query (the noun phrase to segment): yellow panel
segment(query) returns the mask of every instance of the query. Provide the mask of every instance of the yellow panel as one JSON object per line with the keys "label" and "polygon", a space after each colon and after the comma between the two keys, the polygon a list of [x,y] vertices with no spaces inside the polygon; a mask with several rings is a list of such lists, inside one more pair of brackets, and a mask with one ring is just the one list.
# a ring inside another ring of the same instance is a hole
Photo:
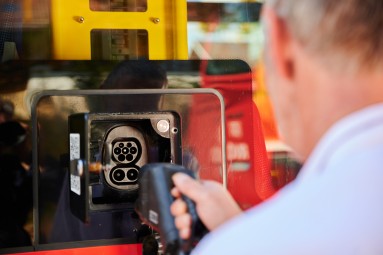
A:
{"label": "yellow panel", "polygon": [[92,29],[144,29],[148,31],[149,39],[149,59],[187,59],[188,54],[187,49],[187,7],[186,0],[148,0],[148,8],[146,12],[101,12],[91,11],[89,7],[89,0],[52,0],[52,19],[53,41],[54,59],[91,59],[91,43],[90,34]]}

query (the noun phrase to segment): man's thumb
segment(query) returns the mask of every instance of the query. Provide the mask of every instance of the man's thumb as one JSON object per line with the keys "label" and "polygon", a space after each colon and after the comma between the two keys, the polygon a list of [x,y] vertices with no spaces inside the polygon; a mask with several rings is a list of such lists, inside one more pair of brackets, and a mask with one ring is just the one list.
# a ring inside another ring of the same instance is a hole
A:
{"label": "man's thumb", "polygon": [[200,195],[203,191],[201,183],[200,183],[188,175],[183,173],[177,173],[172,176],[172,179],[174,183],[174,184],[179,191],[184,195],[190,198],[191,200],[196,201]]}

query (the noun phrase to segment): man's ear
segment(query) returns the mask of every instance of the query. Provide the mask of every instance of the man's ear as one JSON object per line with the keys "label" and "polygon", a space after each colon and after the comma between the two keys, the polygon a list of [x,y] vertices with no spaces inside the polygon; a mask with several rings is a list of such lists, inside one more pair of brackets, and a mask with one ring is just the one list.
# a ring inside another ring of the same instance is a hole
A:
{"label": "man's ear", "polygon": [[262,12],[262,16],[266,39],[266,50],[271,62],[274,66],[274,69],[278,72],[280,76],[286,79],[291,80],[294,76],[294,59],[293,57],[291,35],[284,20],[277,16],[274,10],[266,5],[263,6]]}

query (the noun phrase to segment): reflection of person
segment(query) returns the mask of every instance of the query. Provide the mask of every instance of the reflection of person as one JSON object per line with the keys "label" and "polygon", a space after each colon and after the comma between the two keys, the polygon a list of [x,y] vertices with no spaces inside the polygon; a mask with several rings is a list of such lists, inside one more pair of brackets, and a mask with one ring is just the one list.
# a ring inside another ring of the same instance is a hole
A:
{"label": "reflection of person", "polygon": [[13,113],[14,107],[12,103],[7,101],[0,101],[0,183],[0,199],[2,206],[0,213],[0,248],[9,247],[26,246],[31,245],[31,239],[24,227],[27,221],[28,215],[32,209],[32,176],[29,170],[30,158],[30,151],[27,128],[18,121],[13,120]]}
{"label": "reflection of person", "polygon": [[1,123],[12,120],[14,112],[14,106],[12,102],[5,100],[0,100],[0,123]]}
{"label": "reflection of person", "polygon": [[[210,181],[197,182],[179,173],[173,177],[176,187],[172,192],[176,197],[181,192],[195,201],[200,218],[211,231],[194,250],[194,254],[383,254],[383,170],[383,86],[383,39],[381,31],[383,7],[381,0],[362,1],[358,0],[335,1],[331,0],[266,0],[263,11],[263,19],[266,36],[265,52],[266,76],[282,139],[292,147],[304,164],[297,179],[273,197],[259,206],[242,213],[230,196],[220,185]],[[186,213],[185,204],[178,198],[171,207],[182,238],[189,237],[190,216]]]}
{"label": "reflection of person", "polygon": [[[159,89],[166,88],[168,82],[166,72],[163,68],[152,61],[144,60],[136,60],[134,61],[124,61],[119,63],[110,73],[100,87],[100,89]],[[153,111],[158,109],[161,99],[161,95],[144,95],[135,95],[133,101],[131,96],[127,101],[127,97],[122,95],[118,96],[114,95],[110,97],[105,97],[104,101],[106,110],[114,112],[131,110],[138,111]]]}
{"label": "reflection of person", "polygon": [[100,87],[102,89],[156,89],[165,88],[167,85],[167,80],[166,71],[158,65],[152,61],[146,60],[135,60],[133,61],[123,61],[118,64],[113,69],[105,80]]}

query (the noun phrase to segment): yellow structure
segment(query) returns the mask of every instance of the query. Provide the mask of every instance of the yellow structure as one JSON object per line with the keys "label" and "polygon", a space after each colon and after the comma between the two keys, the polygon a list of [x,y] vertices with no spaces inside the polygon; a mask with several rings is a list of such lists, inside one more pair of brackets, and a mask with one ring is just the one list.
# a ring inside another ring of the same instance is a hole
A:
{"label": "yellow structure", "polygon": [[[146,11],[97,11],[91,10],[90,0],[51,0],[52,20],[53,50],[54,59],[62,59],[81,60],[92,59],[91,34],[96,31],[135,31],[139,33],[144,31],[147,36],[146,45],[136,41],[136,47],[144,47],[147,53],[148,58],[154,60],[179,59],[187,59],[188,55],[187,38],[187,5],[186,0],[146,0]],[[120,51],[124,52],[125,48]],[[129,55],[125,58],[129,59]]]}

